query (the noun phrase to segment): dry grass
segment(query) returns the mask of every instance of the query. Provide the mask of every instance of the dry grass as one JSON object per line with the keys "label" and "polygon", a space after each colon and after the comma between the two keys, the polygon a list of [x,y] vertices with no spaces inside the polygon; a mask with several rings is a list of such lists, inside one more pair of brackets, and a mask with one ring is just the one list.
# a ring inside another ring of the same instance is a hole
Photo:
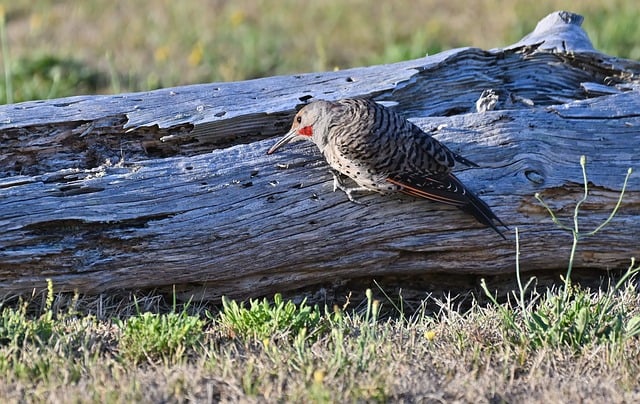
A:
{"label": "dry grass", "polygon": [[[187,400],[210,402],[221,400],[252,402],[342,402],[363,401],[386,402],[637,402],[640,398],[640,342],[637,337],[619,343],[592,343],[577,351],[569,347],[532,349],[514,342],[505,335],[503,318],[497,308],[474,305],[469,311],[460,312],[451,300],[425,302],[440,309],[436,315],[425,315],[424,307],[409,318],[394,316],[383,319],[377,317],[375,303],[364,301],[360,310],[320,311],[325,322],[314,336],[284,328],[268,338],[256,338],[247,334],[233,334],[217,313],[205,315],[204,307],[191,306],[177,311],[187,318],[208,319],[198,330],[199,342],[160,358],[152,355],[133,366],[127,353],[136,341],[124,338],[127,333],[126,323],[141,316],[128,317],[117,311],[107,313],[117,319],[99,319],[90,313],[68,310],[79,303],[63,299],[54,317],[50,336],[44,339],[28,338],[21,343],[3,342],[0,346],[0,395],[9,401],[50,402],[179,402]],[[618,295],[620,303],[638,313],[640,298],[634,288],[628,288]],[[146,297],[137,302],[159,310],[157,298]],[[35,315],[29,321],[38,322],[42,317]],[[590,298],[596,302],[599,294],[593,293]],[[80,301],[86,308],[88,301]]]}

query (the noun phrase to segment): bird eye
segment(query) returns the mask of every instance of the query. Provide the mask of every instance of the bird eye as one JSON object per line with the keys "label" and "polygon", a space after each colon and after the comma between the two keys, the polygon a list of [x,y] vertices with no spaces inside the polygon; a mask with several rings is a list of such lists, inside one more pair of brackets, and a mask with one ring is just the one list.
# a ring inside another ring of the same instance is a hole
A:
{"label": "bird eye", "polygon": [[301,118],[299,115],[297,118],[296,116],[296,121],[297,123],[301,123]]}

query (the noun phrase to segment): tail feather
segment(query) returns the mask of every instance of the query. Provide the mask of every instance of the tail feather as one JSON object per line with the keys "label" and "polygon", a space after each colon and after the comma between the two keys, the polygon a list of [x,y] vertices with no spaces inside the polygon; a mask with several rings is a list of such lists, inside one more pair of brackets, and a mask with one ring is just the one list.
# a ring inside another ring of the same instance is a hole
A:
{"label": "tail feather", "polygon": [[495,221],[506,228],[507,227],[493,212],[487,204],[469,190],[451,172],[448,175],[435,177],[420,177],[409,175],[392,178],[388,178],[387,181],[398,186],[402,187],[402,192],[406,194],[427,199],[457,207],[475,217],[477,221],[495,230],[502,238],[507,239],[496,225]]}

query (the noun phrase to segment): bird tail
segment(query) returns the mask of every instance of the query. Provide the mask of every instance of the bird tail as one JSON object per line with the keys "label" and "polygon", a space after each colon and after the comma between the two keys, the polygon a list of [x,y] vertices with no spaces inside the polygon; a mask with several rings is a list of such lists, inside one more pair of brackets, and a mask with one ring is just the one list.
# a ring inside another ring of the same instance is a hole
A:
{"label": "bird tail", "polygon": [[508,228],[493,212],[488,205],[463,185],[456,176],[451,173],[442,177],[425,177],[405,176],[401,178],[388,178],[387,181],[398,186],[402,187],[401,192],[410,195],[427,199],[449,205],[455,206],[472,215],[479,222],[495,230],[503,239],[507,239],[497,226],[496,222],[500,225]]}

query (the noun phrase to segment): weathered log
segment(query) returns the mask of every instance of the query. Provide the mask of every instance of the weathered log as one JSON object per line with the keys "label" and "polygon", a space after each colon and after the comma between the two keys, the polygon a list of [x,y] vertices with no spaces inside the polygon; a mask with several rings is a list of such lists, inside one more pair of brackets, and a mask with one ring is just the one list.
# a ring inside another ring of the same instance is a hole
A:
{"label": "weathered log", "polygon": [[[96,293],[117,290],[161,289],[216,298],[222,295],[243,298],[281,291],[345,283],[355,279],[403,279],[412,283],[421,280],[464,284],[466,275],[495,276],[514,272],[514,228],[519,228],[522,270],[548,272],[565,268],[571,237],[557,228],[533,195],[539,193],[568,222],[583,189],[579,156],[587,155],[591,195],[580,211],[582,228],[589,229],[603,221],[615,204],[628,168],[637,166],[640,141],[640,63],[604,55],[593,49],[577,15],[559,11],[542,20],[534,32],[510,48],[485,51],[466,47],[407,62],[340,71],[268,78],[234,83],[218,83],[110,96],[84,96],[0,106],[0,296],[23,294],[45,287],[46,279],[52,279],[57,290]],[[335,99],[362,96],[395,104],[395,108],[457,152],[482,166],[458,171],[459,178],[482,197],[511,229],[507,242],[459,210],[408,197],[369,195],[361,198],[366,205],[351,204],[341,192],[332,193],[332,178],[313,145],[293,145],[275,156],[264,155],[274,136],[286,132],[295,109],[309,99]],[[632,176],[617,218],[596,236],[582,240],[574,268],[604,271],[628,266],[629,259],[640,252],[640,183]],[[493,111],[475,112],[475,103],[483,91],[491,88],[500,98]]]}

